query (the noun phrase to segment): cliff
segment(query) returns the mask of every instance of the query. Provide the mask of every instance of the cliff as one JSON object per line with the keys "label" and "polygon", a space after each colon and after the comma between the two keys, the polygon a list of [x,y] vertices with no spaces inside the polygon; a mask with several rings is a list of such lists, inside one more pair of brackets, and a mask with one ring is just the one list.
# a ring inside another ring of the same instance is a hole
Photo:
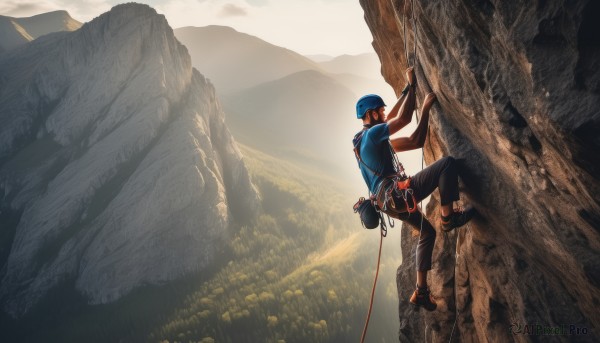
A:
{"label": "cliff", "polygon": [[[408,66],[404,49],[404,27],[412,62],[413,32],[417,31],[416,68],[419,85],[418,99],[432,89],[437,95],[424,152],[426,162],[430,163],[448,154],[460,159],[463,201],[474,205],[482,215],[468,226],[445,236],[438,231],[430,282],[433,293],[439,300],[439,308],[435,313],[415,312],[407,305],[415,283],[414,252],[417,239],[404,229],[402,240],[403,263],[397,273],[400,317],[400,341],[459,342],[598,341],[600,316],[600,167],[599,152],[600,106],[600,53],[598,3],[590,1],[537,1],[533,2],[479,1],[414,1],[360,0],[367,23],[374,37],[373,45],[380,58],[384,77],[397,93],[404,87],[404,69]],[[550,336],[528,335],[523,329],[529,323],[553,328],[566,326],[566,332]],[[439,229],[439,197],[436,191],[428,208],[428,216]],[[570,332],[572,326],[585,330],[588,334]],[[410,4],[414,3],[415,26],[411,20]]]}
{"label": "cliff", "polygon": [[94,304],[114,301],[139,286],[162,284],[179,277],[203,271],[217,259],[221,244],[233,219],[243,220],[254,213],[258,205],[258,194],[251,182],[240,152],[227,127],[213,87],[192,65],[187,49],[177,41],[165,18],[146,5],[119,5],[73,32],[64,32],[47,35],[0,56],[0,217],[2,240],[0,251],[0,299],[5,311],[16,317],[22,316],[55,287],[71,283]]}

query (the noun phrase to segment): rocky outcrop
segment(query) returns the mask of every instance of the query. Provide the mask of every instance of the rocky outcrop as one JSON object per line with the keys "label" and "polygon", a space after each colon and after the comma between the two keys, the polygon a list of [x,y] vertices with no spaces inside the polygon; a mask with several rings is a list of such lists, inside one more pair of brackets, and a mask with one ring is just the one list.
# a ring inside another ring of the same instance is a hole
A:
{"label": "rocky outcrop", "polygon": [[143,284],[161,284],[190,273],[202,271],[214,261],[232,218],[244,219],[254,213],[258,205],[258,195],[251,182],[240,153],[227,127],[212,85],[192,65],[187,50],[175,38],[164,17],[145,5],[128,4],[117,6],[74,32],[57,33],[42,37],[22,48],[0,55],[0,221],[10,249],[3,247],[0,294],[5,311],[14,316],[23,315],[52,288],[69,281],[94,304],[111,302]]}
{"label": "rocky outcrop", "polygon": [[[434,313],[414,313],[406,304],[415,282],[413,259],[416,239],[405,231],[402,244],[404,264],[398,269],[398,288],[400,300],[400,340],[438,342],[459,341],[463,342],[548,341],[597,341],[600,336],[600,266],[600,163],[599,157],[600,101],[600,46],[597,34],[600,28],[596,16],[600,9],[596,1],[539,1],[531,3],[499,1],[413,1],[361,0],[366,19],[374,38],[373,45],[381,60],[383,75],[398,93],[404,86],[404,70],[407,66],[404,48],[404,23],[412,62],[413,32],[417,32],[417,71],[420,99],[430,90],[435,91],[439,100],[433,111],[428,139],[424,151],[428,164],[447,154],[461,159],[464,201],[475,205],[482,215],[467,227],[445,236],[439,232],[434,253],[434,266],[430,276],[433,293],[440,298],[440,309]],[[549,328],[566,328],[557,334],[541,336],[524,332],[527,323]],[[428,208],[429,217],[439,228],[438,197],[436,192]],[[412,5],[416,20],[415,28],[409,19]],[[578,336],[571,331],[573,327],[583,329]]]}

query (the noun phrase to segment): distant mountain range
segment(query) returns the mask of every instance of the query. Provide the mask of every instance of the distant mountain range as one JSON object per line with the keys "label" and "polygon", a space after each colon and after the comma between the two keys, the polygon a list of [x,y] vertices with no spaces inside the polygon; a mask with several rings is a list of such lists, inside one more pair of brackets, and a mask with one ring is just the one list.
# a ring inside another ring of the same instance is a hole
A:
{"label": "distant mountain range", "polygon": [[375,93],[380,95],[390,103],[395,99],[395,95],[392,89],[386,84],[381,75],[379,57],[374,53],[365,53],[357,55],[343,55],[335,57],[319,62],[319,56],[314,60],[318,62],[319,67],[327,73],[330,77],[334,78],[341,84],[350,89],[359,97],[365,94]]}
{"label": "distant mountain range", "polygon": [[311,56],[316,60],[325,61],[319,63],[297,53],[227,27],[219,26],[187,27],[174,30],[176,36],[188,49],[195,67],[205,72],[208,78],[214,82],[221,97],[229,125],[235,137],[245,144],[281,156],[309,159],[323,163],[323,167],[346,170],[354,164],[349,141],[360,125],[355,119],[354,104],[361,95],[371,93],[381,94],[392,106],[395,95],[381,78],[376,54],[372,53],[353,56],[345,55],[333,58],[325,55]]}
{"label": "distant mountain range", "polygon": [[72,18],[68,12],[62,10],[45,13],[29,17],[18,18],[5,16],[0,16],[0,52],[7,51],[31,41],[41,36],[51,33],[61,31],[74,31],[81,27],[82,23]]}
{"label": "distant mountain range", "polygon": [[330,73],[337,74],[355,74],[355,75],[370,79],[376,79],[380,77],[381,73],[380,69],[381,65],[378,56],[374,53],[363,53],[365,54],[353,55],[343,55],[319,62],[319,66]]}
{"label": "distant mountain range", "polygon": [[332,56],[324,54],[314,54],[310,55],[306,55],[304,56],[318,63],[332,60],[335,57],[333,56]]}
{"label": "distant mountain range", "polygon": [[230,27],[220,26],[208,26],[206,27],[189,27],[179,28],[174,30],[176,38],[187,47],[192,59],[192,63],[198,70],[202,70],[215,86],[219,93],[223,94],[255,86],[261,83],[274,80],[302,70],[319,70],[320,68],[316,63],[305,57],[290,50],[273,45],[253,36],[239,32]]}
{"label": "distant mountain range", "polygon": [[[313,70],[306,70],[238,92],[223,96],[223,103],[230,128],[238,140],[274,154],[287,154],[291,157],[311,157],[317,160],[325,160],[334,162],[347,161],[349,156],[353,158],[348,137],[352,137],[352,119],[355,94],[336,80],[320,72]],[[343,168],[342,164],[337,167]]]}
{"label": "distant mountain range", "polygon": [[239,32],[230,27],[213,25],[205,27],[189,27],[179,28],[174,30],[176,37],[187,47],[192,59],[193,65],[199,70],[203,70],[207,77],[215,84],[217,91],[221,94],[236,92],[287,76],[300,71],[311,70],[317,71],[336,80],[342,85],[354,92],[355,97],[359,97],[364,93],[378,93],[387,99],[395,97],[393,92],[382,79],[377,55],[373,53],[368,53],[357,55],[344,55],[336,57],[325,55],[319,55],[303,56],[291,50],[274,45],[254,36]]}

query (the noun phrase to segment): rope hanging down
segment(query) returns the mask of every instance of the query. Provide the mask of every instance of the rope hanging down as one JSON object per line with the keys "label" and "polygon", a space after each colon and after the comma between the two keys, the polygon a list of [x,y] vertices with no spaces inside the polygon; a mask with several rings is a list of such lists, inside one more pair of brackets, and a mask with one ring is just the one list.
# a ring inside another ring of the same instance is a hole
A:
{"label": "rope hanging down", "polygon": [[374,299],[374,295],[376,287],[379,271],[383,239],[387,234],[382,225],[381,230],[379,248],[377,264],[376,272],[372,289],[371,296],[368,313],[361,337],[361,343],[364,343],[372,310],[373,303]]}

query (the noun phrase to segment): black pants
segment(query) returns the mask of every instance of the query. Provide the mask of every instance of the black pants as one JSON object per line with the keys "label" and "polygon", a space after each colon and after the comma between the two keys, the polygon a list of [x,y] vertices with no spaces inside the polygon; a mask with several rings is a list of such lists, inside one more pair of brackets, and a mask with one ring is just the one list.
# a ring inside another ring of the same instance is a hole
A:
{"label": "black pants", "polygon": [[[455,159],[449,156],[437,161],[412,177],[411,184],[417,202],[421,201],[432,193],[435,189],[439,187],[441,201],[441,205],[447,205],[454,201],[459,200],[458,179],[458,174]],[[412,213],[403,213],[399,215],[400,219],[420,231],[420,238],[417,246],[416,257],[416,265],[418,271],[426,271],[431,270],[432,260],[432,254],[436,237],[436,231],[429,221],[424,217],[420,211]]]}

